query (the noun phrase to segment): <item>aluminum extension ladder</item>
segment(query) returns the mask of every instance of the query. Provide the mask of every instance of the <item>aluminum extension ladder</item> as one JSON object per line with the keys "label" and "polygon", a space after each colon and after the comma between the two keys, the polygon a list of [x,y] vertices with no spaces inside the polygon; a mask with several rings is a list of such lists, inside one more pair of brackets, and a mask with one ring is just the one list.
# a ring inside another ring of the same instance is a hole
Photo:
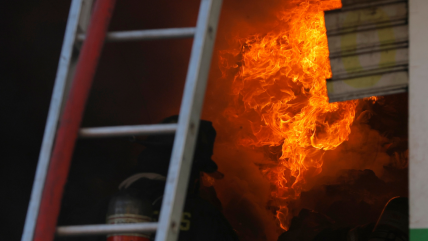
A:
{"label": "aluminum extension ladder", "polygon": [[[170,241],[177,240],[181,218],[197,133],[216,33],[222,0],[201,0],[198,18],[196,27],[152,30],[107,32],[108,26],[116,0],[97,0],[94,5],[92,0],[72,0],[53,92],[34,182],[21,241],[51,241],[56,236],[93,235],[102,235],[115,233],[144,232],[157,232],[156,241]],[[57,219],[59,214],[61,199],[68,173],[75,142],[78,136],[85,138],[172,133],[176,132],[159,221],[150,223],[120,224],[108,224],[56,227]],[[111,127],[80,128],[84,108],[104,41],[129,41],[176,38],[194,37],[181,106],[178,123]]]}

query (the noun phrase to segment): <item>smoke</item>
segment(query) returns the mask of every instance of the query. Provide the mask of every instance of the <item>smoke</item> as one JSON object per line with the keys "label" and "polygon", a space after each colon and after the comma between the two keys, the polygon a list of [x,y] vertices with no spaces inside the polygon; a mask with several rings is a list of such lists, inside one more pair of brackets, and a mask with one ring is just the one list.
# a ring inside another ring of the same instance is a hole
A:
{"label": "smoke", "polygon": [[226,49],[235,49],[241,47],[232,39],[238,39],[259,33],[260,29],[273,29],[278,22],[273,10],[281,6],[282,1],[261,1],[253,0],[247,1],[235,0],[233,1],[224,1],[221,14],[212,64],[207,90],[203,114],[203,119],[211,120],[218,134],[216,140],[213,158],[219,166],[219,170],[225,174],[225,178],[216,182],[214,186],[223,206],[223,212],[237,233],[241,240],[276,240],[282,231],[279,227],[274,212],[269,206],[269,198],[271,190],[271,184],[263,175],[259,168],[260,163],[269,164],[270,160],[266,158],[264,153],[259,150],[252,150],[236,144],[238,138],[250,129],[246,123],[231,123],[224,117],[223,113],[233,99],[230,92],[232,83],[222,78],[222,74],[219,68],[219,52]]}
{"label": "smoke", "polygon": [[305,190],[302,194],[300,199],[293,203],[296,213],[302,208],[312,209],[327,215],[337,222],[345,225],[354,226],[376,221],[381,212],[383,207],[390,198],[397,196],[408,197],[408,157],[407,134],[407,94],[384,97],[374,104],[369,101],[361,101],[351,131],[350,139],[334,150],[326,152],[321,173],[306,183]]}
{"label": "smoke", "polygon": [[242,240],[276,240],[278,228],[274,215],[266,206],[269,201],[270,183],[262,174],[256,164],[258,162],[264,159],[263,154],[259,152],[251,150],[228,143],[217,144],[214,151],[215,153],[214,160],[219,164],[219,170],[225,174],[225,178],[221,181],[217,181],[215,185],[219,198],[222,202],[223,206],[223,211],[231,224],[235,229]]}
{"label": "smoke", "polygon": [[[391,198],[397,196],[408,197],[408,168],[407,132],[401,128],[393,128],[399,126],[407,127],[407,95],[386,96],[375,104],[368,101],[360,101],[356,118],[351,128],[352,132],[348,140],[334,150],[325,152],[323,160],[322,172],[313,174],[312,178],[306,180],[300,198],[289,202],[290,216],[296,216],[303,208],[313,210],[326,215],[340,225],[351,227],[376,221],[387,201]],[[275,207],[271,207],[270,192],[274,190],[260,167],[275,166],[275,155],[265,148],[252,149],[237,145],[234,138],[238,138],[242,129],[234,124],[229,123],[219,116],[215,124],[219,137],[214,152],[214,160],[219,164],[219,170],[225,174],[225,178],[216,182],[215,187],[223,206],[224,213],[242,240],[276,240],[278,235],[282,232],[275,217]],[[379,125],[379,123],[389,123],[389,126]],[[398,101],[403,103],[397,107]]]}

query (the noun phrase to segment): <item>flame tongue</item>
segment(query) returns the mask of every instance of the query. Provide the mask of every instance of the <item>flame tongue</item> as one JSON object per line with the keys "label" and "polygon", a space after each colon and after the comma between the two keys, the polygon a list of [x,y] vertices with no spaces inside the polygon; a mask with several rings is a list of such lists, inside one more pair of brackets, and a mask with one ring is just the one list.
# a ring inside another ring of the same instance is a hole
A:
{"label": "flame tongue", "polygon": [[[299,197],[306,179],[321,172],[323,154],[328,150],[333,150],[347,139],[350,133],[350,128],[355,116],[356,101],[343,102],[330,104],[327,97],[325,80],[331,76],[328,54],[328,49],[323,11],[327,8],[340,7],[340,1],[301,0],[297,1],[288,1],[288,7],[279,14],[280,24],[277,30],[263,35],[257,35],[244,39],[239,39],[243,48],[239,51],[223,51],[220,59],[222,71],[226,77],[226,70],[234,69],[237,71],[233,78],[232,91],[236,99],[225,113],[232,122],[250,121],[251,133],[240,138],[239,144],[250,147],[275,147],[282,146],[280,155],[274,166],[264,170],[265,174],[274,185],[274,189],[271,194],[274,204],[277,208],[277,217],[283,229],[287,229],[288,222],[291,218],[287,207],[288,202]],[[231,54],[235,56],[234,60],[227,59]],[[240,63],[236,64],[236,57],[240,58]]]}

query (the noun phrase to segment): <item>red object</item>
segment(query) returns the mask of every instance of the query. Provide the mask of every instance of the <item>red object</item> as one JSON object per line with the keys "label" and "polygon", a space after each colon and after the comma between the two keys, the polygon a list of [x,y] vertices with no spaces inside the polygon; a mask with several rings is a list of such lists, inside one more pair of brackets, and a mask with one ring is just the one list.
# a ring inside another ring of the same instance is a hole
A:
{"label": "red object", "polygon": [[80,126],[85,105],[101,52],[116,0],[98,0],[95,4],[90,24],[86,35],[86,39],[82,47],[75,74],[70,91],[59,125],[55,144],[51,158],[42,196],[40,208],[33,241],[52,241],[56,230],[57,219],[59,214],[64,186],[66,182],[69,170],[72,155]]}
{"label": "red object", "polygon": [[111,236],[107,238],[107,241],[150,241],[150,239],[144,237],[132,236],[119,235],[115,236]]}

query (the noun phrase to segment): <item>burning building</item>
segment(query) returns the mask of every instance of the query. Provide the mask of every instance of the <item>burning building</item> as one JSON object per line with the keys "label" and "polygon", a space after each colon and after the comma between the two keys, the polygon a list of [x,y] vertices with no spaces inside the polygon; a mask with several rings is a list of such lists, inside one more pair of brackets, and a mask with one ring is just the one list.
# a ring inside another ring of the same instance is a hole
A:
{"label": "burning building", "polygon": [[[242,240],[293,240],[290,235],[316,235],[324,230],[343,230],[348,233],[357,227],[376,223],[386,203],[393,197],[408,197],[408,93],[364,98],[330,103],[327,79],[334,79],[329,57],[330,53],[324,12],[340,8],[342,4],[340,0],[302,0],[244,1],[224,1],[221,15],[202,118],[213,122],[217,135],[213,158],[225,176],[222,180],[213,180],[206,176],[203,185],[215,188],[223,213]],[[164,43],[135,43],[126,47],[116,44],[107,47],[93,89],[95,93],[91,94],[83,126],[114,125],[124,123],[156,123],[165,117],[178,113],[180,95],[188,59],[189,40],[168,41]],[[85,186],[84,192],[92,195],[84,198],[88,203],[114,192],[117,184],[135,164],[136,155],[144,148],[123,140],[94,143],[79,141],[76,154],[59,221],[61,225],[79,224],[77,214],[85,212],[89,206],[81,199],[80,186]],[[131,4],[142,5],[136,2],[118,4],[118,13],[113,18],[112,29],[169,27],[164,19],[173,19],[176,26],[194,25],[199,0],[181,4],[171,3],[166,9],[170,16],[142,13]],[[116,63],[118,59],[130,59],[129,63]],[[87,154],[94,144],[97,154]],[[114,81],[119,80],[128,87],[122,87]],[[125,98],[125,91],[131,91],[131,97]],[[161,8],[164,2],[160,1],[154,5]],[[185,16],[178,16],[177,12],[190,13]],[[160,21],[149,21],[150,16]],[[142,60],[138,58],[145,55],[150,56]],[[97,166],[103,166],[98,170],[92,172]],[[125,21],[125,16],[134,20]],[[90,159],[96,163],[87,164]]]}

